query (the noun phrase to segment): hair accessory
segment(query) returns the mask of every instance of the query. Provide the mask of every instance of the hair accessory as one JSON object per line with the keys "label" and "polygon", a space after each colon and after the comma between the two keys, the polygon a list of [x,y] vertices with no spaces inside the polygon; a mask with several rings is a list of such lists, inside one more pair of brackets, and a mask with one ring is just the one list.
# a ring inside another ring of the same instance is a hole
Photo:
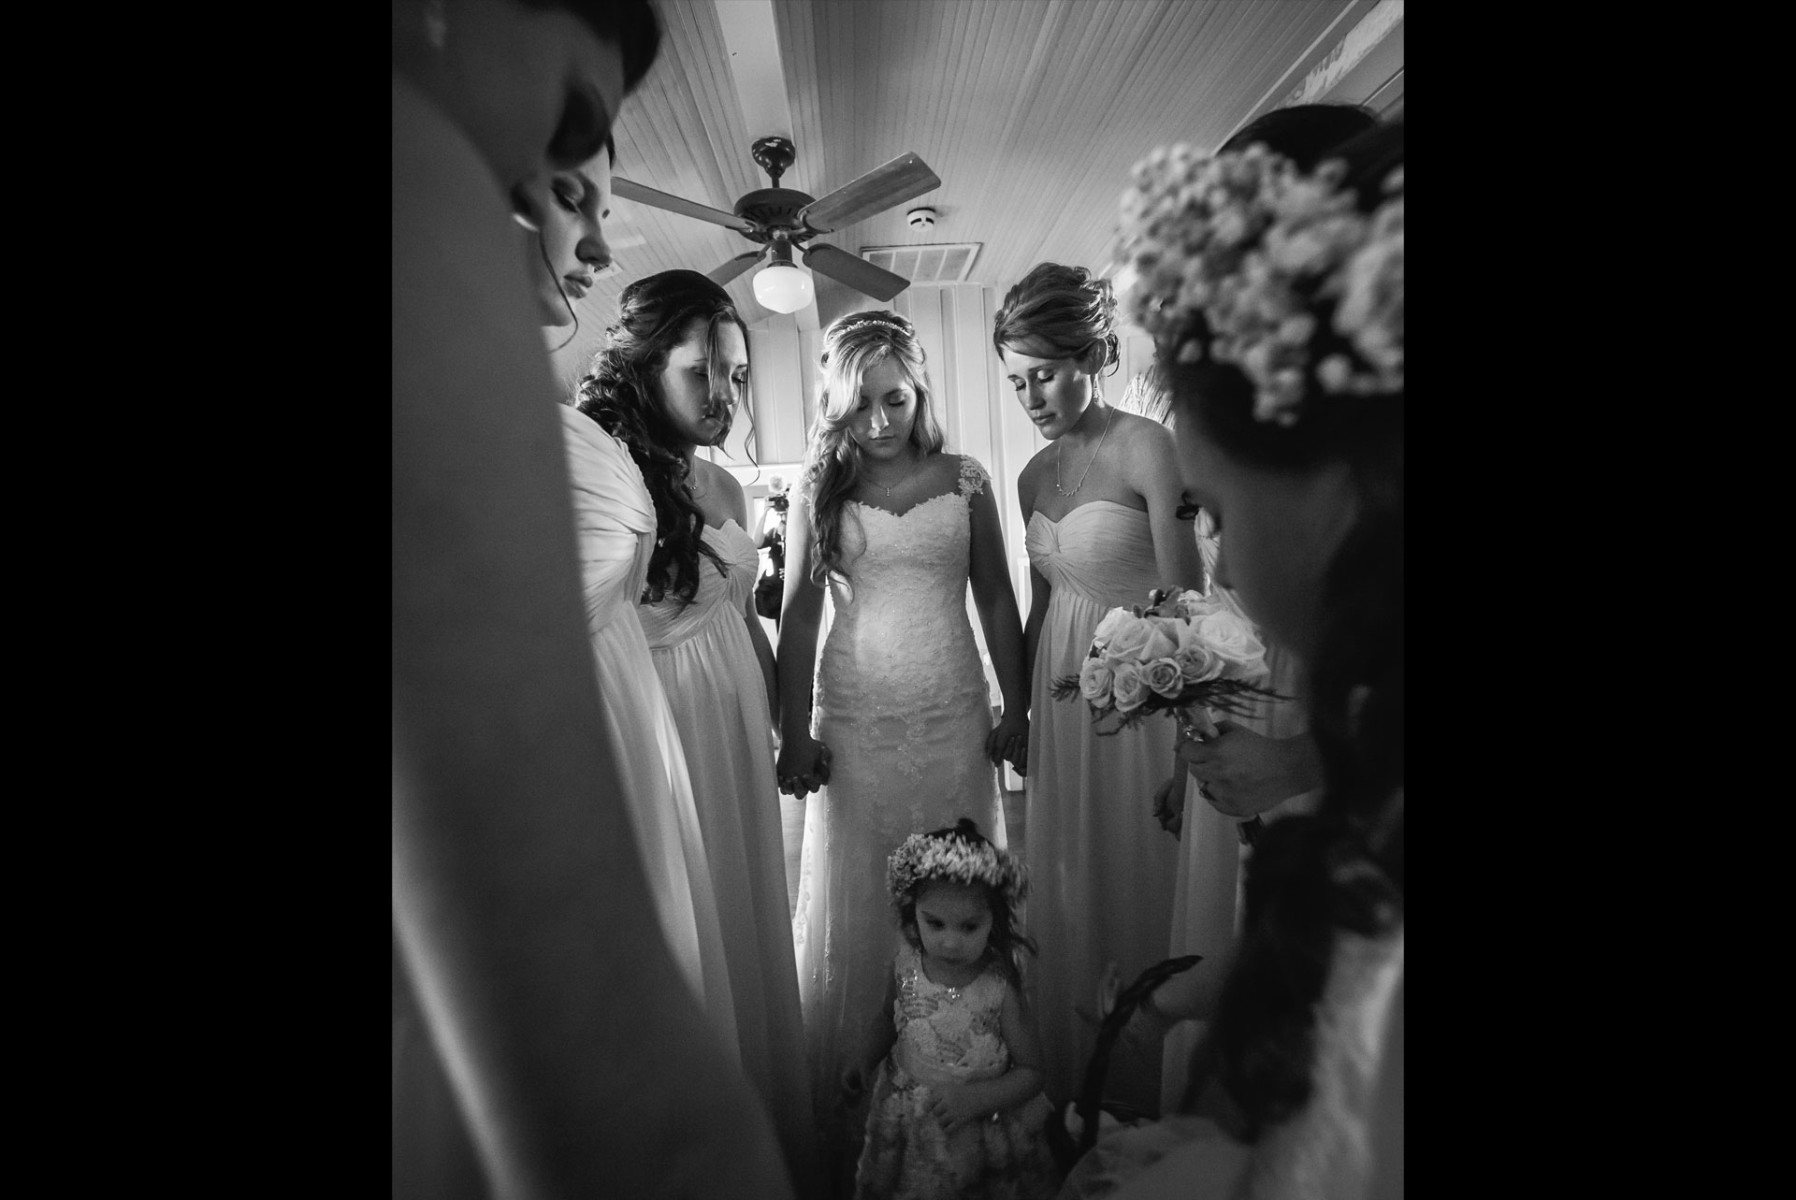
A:
{"label": "hair accessory", "polygon": [[913,332],[913,327],[908,320],[897,314],[880,310],[872,310],[849,315],[832,324],[826,335],[833,338],[865,326],[882,326],[897,329],[908,333]]}
{"label": "hair accessory", "polygon": [[900,907],[920,883],[934,879],[945,879],[963,883],[981,882],[999,890],[1013,910],[1028,894],[1027,872],[1020,860],[985,841],[971,842],[955,831],[944,834],[911,834],[888,859],[887,886],[894,907]]}
{"label": "hair accessory", "polygon": [[[1312,375],[1325,393],[1385,394],[1403,391],[1403,169],[1399,165],[1383,182],[1388,198],[1370,218],[1357,211],[1353,192],[1340,186],[1347,167],[1339,160],[1324,161],[1311,176],[1301,175],[1290,161],[1257,144],[1242,152],[1206,157],[1185,145],[1157,149],[1134,167],[1134,184],[1122,199],[1121,252],[1138,276],[1123,298],[1127,314],[1182,363],[1209,358],[1236,366],[1256,386],[1255,418],[1295,424]],[[1334,334],[1318,363],[1311,362],[1319,321],[1330,309]]]}

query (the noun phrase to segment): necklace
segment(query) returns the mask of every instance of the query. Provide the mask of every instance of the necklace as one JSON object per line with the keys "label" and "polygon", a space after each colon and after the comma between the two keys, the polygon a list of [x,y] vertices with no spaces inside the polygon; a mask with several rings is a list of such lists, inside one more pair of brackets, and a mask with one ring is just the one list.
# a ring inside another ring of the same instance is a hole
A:
{"label": "necklace", "polygon": [[894,487],[901,486],[911,477],[908,473],[902,476],[890,487],[880,483],[863,466],[862,473],[862,478],[870,486],[880,489],[887,500],[891,499]]}
{"label": "necklace", "polygon": [[1070,491],[1062,487],[1060,480],[1060,465],[1064,443],[1057,445],[1055,458],[1056,474],[1054,484],[1055,490],[1064,497],[1071,497],[1079,491],[1093,466],[1107,436],[1109,427],[1113,420],[1113,415],[1107,415],[1104,429],[1097,446],[1087,464],[1078,481]]}

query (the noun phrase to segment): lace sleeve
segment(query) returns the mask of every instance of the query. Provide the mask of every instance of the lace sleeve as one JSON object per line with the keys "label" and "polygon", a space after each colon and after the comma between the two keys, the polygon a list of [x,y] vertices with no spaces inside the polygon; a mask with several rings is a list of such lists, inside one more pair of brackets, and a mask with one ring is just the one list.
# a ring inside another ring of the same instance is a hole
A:
{"label": "lace sleeve", "polygon": [[983,466],[970,456],[961,456],[959,491],[961,495],[969,497],[983,493],[990,480],[990,476]]}

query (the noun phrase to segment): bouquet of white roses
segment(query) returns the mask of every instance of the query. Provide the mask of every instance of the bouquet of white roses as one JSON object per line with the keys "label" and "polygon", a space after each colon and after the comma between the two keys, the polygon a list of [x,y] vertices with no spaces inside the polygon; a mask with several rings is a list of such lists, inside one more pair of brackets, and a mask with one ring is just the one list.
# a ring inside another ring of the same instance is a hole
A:
{"label": "bouquet of white roses", "polygon": [[[1263,685],[1269,676],[1264,647],[1251,625],[1220,598],[1189,590],[1166,593],[1155,589],[1146,607],[1113,608],[1098,626],[1078,677],[1066,676],[1051,682],[1052,695],[1061,700],[1085,699],[1099,735],[1112,735],[1157,712],[1173,716],[1186,734],[1202,742],[1217,733],[1210,709],[1236,716],[1249,715],[1259,701],[1283,699]],[[1242,824],[1242,840],[1251,842],[1257,816]]]}

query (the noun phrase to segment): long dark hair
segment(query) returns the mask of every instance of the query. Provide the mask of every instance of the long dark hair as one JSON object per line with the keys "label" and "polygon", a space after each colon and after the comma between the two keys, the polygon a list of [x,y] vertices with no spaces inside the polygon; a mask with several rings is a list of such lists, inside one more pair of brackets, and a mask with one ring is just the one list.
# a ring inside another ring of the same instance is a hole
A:
{"label": "long dark hair", "polygon": [[[643,602],[654,603],[670,593],[689,603],[699,587],[700,554],[711,559],[721,574],[728,571],[721,558],[703,542],[704,517],[692,496],[682,443],[669,419],[657,380],[673,349],[681,343],[696,322],[705,326],[713,394],[729,387],[729,369],[718,360],[716,329],[725,321],[747,331],[726,290],[700,273],[675,269],[634,281],[621,294],[617,321],[607,329],[608,345],[596,355],[591,369],[579,382],[576,407],[625,444],[642,473],[656,510],[658,542],[650,560]],[[728,416],[719,440],[728,430]]]}
{"label": "long dark hair", "polygon": [[[1325,791],[1317,812],[1268,823],[1247,867],[1244,934],[1206,1038],[1194,1055],[1189,1107],[1209,1082],[1218,1080],[1243,1121],[1242,1135],[1249,1140],[1296,1113],[1309,1098],[1315,1045],[1314,1018],[1340,933],[1376,937],[1402,924],[1404,887],[1404,395],[1324,395],[1313,380],[1299,419],[1290,426],[1254,418],[1254,386],[1237,368],[1210,357],[1181,363],[1173,352],[1203,322],[1200,314],[1156,348],[1182,420],[1191,420],[1228,457],[1261,470],[1302,473],[1329,464],[1346,464],[1359,501],[1359,516],[1323,575],[1318,649],[1307,666],[1311,730],[1323,760]],[[1377,208],[1386,176],[1403,162],[1403,126],[1399,123],[1374,129],[1326,154],[1347,163],[1346,181],[1367,213]],[[1319,339],[1335,338],[1328,300],[1312,297]]]}
{"label": "long dark hair", "polygon": [[[987,944],[987,955],[1013,987],[1022,988],[1023,954],[1037,954],[1037,943],[1021,929],[1018,913],[1013,911],[1002,889],[981,882],[992,916],[992,923]],[[916,908],[918,893],[935,878],[919,879],[906,895],[899,907],[900,924],[903,935],[911,946],[921,951],[921,942],[917,927]],[[924,836],[933,839],[956,840],[975,847],[984,846],[995,848],[978,830],[975,822],[963,816],[954,826],[931,831]]]}

